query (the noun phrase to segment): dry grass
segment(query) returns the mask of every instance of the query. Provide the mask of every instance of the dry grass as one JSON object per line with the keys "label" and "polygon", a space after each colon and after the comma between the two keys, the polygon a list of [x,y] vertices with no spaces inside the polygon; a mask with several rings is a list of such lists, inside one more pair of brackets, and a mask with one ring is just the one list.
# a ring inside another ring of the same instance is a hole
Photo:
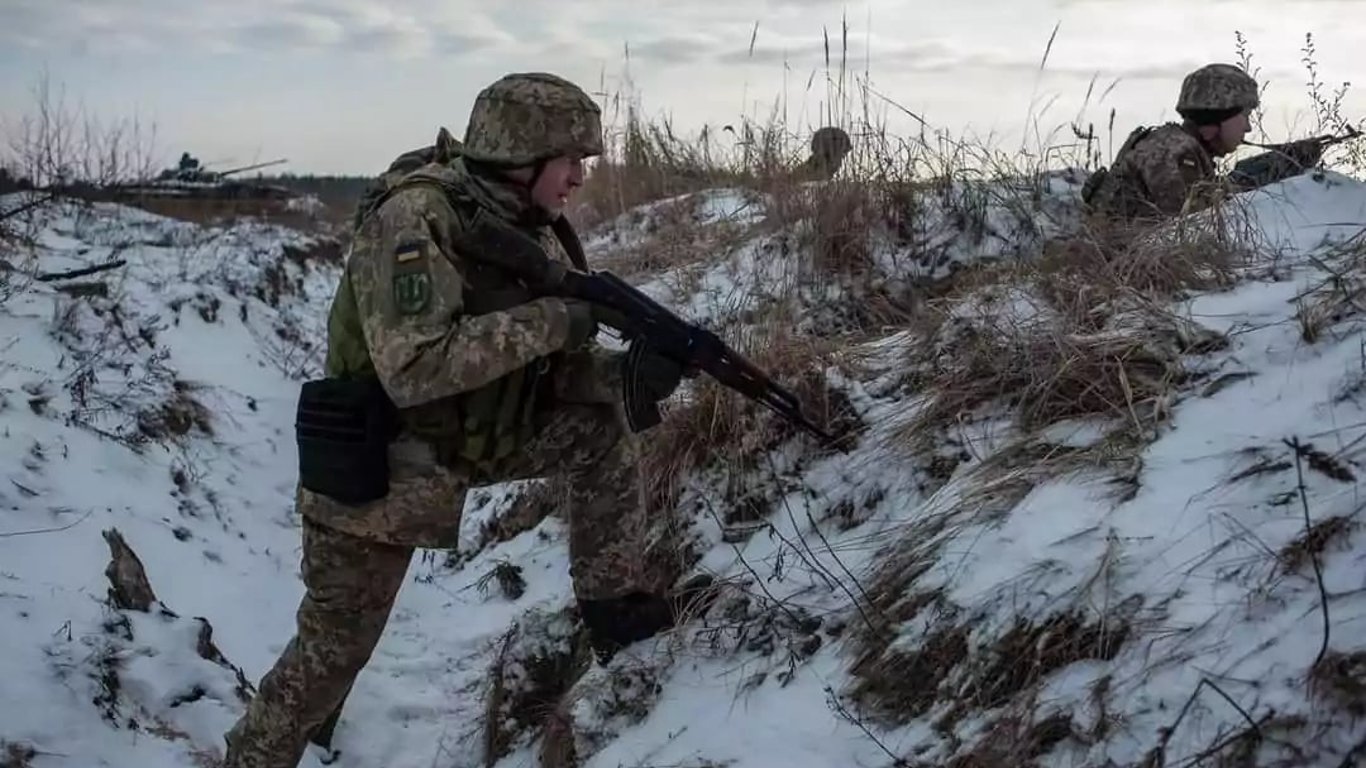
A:
{"label": "dry grass", "polygon": [[156,441],[181,439],[193,430],[210,437],[214,434],[212,413],[194,396],[195,385],[176,379],[169,397],[157,407],[139,411],[136,417],[138,432],[144,438]]}
{"label": "dry grass", "polygon": [[1315,559],[1321,557],[1331,543],[1347,544],[1350,536],[1358,526],[1349,516],[1338,515],[1326,518],[1314,523],[1310,529],[1287,544],[1277,554],[1277,558],[1283,570],[1287,573],[1297,573]]}
{"label": "dry grass", "polygon": [[769,148],[759,153],[736,152],[705,127],[696,138],[679,136],[668,119],[651,120],[643,116],[636,96],[629,93],[617,93],[612,100],[616,107],[611,111],[606,125],[605,152],[592,166],[569,214],[576,225],[587,228],[625,213],[643,204],[711,188],[735,186],[754,188],[764,176],[783,165],[778,156],[779,127],[774,123],[759,131],[758,143]]}
{"label": "dry grass", "polygon": [[1052,673],[1080,660],[1113,660],[1129,637],[1130,627],[1124,618],[1090,618],[1076,609],[1033,618],[1020,615],[1008,630],[978,645],[971,640],[974,623],[937,593],[914,593],[895,604],[888,627],[925,615],[929,619],[922,634],[911,643],[889,630],[866,632],[858,639],[863,649],[850,670],[855,681],[848,694],[864,710],[888,725],[902,725],[938,709],[935,728],[945,735],[952,735],[959,720],[975,711],[995,709],[1027,696]]}
{"label": "dry grass", "polygon": [[[799,428],[704,375],[695,379],[687,400],[669,408],[662,423],[651,431],[644,443],[643,473],[653,508],[672,508],[676,502],[681,482],[689,471],[704,466],[724,466],[736,477],[756,468],[763,453],[798,435]],[[845,366],[851,363],[839,354],[839,345],[831,340],[798,336],[781,324],[764,322],[728,342],[783,386],[788,386],[807,408],[807,417],[820,427],[837,435],[855,436],[864,428],[846,397],[826,380],[826,366]]]}
{"label": "dry grass", "polygon": [[[647,209],[635,209],[613,220],[614,226],[604,228],[604,238],[596,239],[591,268],[608,270],[627,279],[649,277],[695,265],[704,266],[720,257],[731,253],[753,235],[753,228],[741,221],[711,221],[702,226],[702,196],[688,195],[658,202]],[[589,230],[590,237],[597,233]]]}
{"label": "dry grass", "polygon": [[491,766],[509,753],[520,738],[527,734],[535,734],[552,722],[561,700],[592,662],[586,632],[581,628],[574,634],[565,638],[547,637],[529,639],[521,627],[515,627],[504,636],[500,650],[489,672],[489,686],[485,706],[483,744],[485,765]]}
{"label": "dry grass", "polygon": [[1035,285],[1057,310],[1078,327],[1098,328],[1117,305],[1139,299],[1158,303],[1181,297],[1191,291],[1226,288],[1234,282],[1240,266],[1248,262],[1252,244],[1245,239],[1228,236],[1223,223],[1217,220],[1193,224],[1174,224],[1167,230],[1136,229],[1119,224],[1092,222],[1072,237],[1048,242],[1037,265],[1024,269],[1018,278]]}
{"label": "dry grass", "polygon": [[1298,296],[1296,318],[1299,324],[1302,338],[1306,343],[1313,344],[1323,338],[1330,330],[1351,319],[1359,318],[1366,310],[1366,228],[1361,233],[1341,244],[1324,256],[1316,260],[1316,264],[1328,276]]}
{"label": "dry grass", "polygon": [[1061,712],[1035,720],[1026,713],[1008,712],[998,717],[985,727],[985,733],[971,748],[959,751],[947,764],[947,768],[996,768],[1000,766],[1040,766],[1038,759],[1059,743],[1073,737],[1073,726],[1070,714]]}
{"label": "dry grass", "polygon": [[1166,310],[1169,301],[1185,292],[1228,285],[1246,253],[1247,244],[1208,222],[1200,227],[1181,227],[1135,239],[1091,232],[1050,244],[1039,263],[989,266],[966,272],[942,295],[926,303],[916,322],[922,332],[907,356],[925,402],[900,430],[896,440],[922,453],[946,430],[978,415],[1010,412],[1015,426],[1026,434],[1065,419],[1098,417],[1123,422],[1133,436],[1150,436],[1182,386],[1194,379],[1185,358],[1223,348],[1227,340]]}
{"label": "dry grass", "polygon": [[[875,632],[865,632],[859,639],[863,649],[849,670],[855,682],[848,693],[860,709],[889,724],[904,722],[924,715],[949,694],[943,688],[956,668],[969,656],[969,629],[954,620],[953,608],[937,593],[915,593],[891,606],[893,612],[881,614],[889,624]],[[938,617],[912,645],[894,650],[891,645],[898,639],[890,627],[915,618],[925,609],[932,610]],[[881,592],[884,598],[891,593]]]}
{"label": "dry grass", "polygon": [[[1165,301],[1182,292],[1224,284],[1235,271],[1240,252],[1236,242],[1190,237],[1163,259],[1153,241],[1131,241],[1122,249],[1104,250],[1114,242],[1080,239],[1053,248],[1039,264],[987,266],[962,274],[953,286],[926,304],[917,320],[919,339],[908,352],[912,383],[924,399],[890,438],[893,446],[914,457],[935,456],[946,436],[977,420],[1008,417],[1016,432],[1008,444],[972,467],[940,509],[926,509],[881,551],[868,594],[885,626],[857,633],[852,697],[863,709],[890,723],[902,724],[937,711],[936,727],[954,742],[957,722],[972,711],[1018,705],[1052,673],[1079,660],[1114,658],[1132,632],[1125,613],[1096,617],[1081,609],[1056,609],[1039,616],[1018,616],[1014,625],[993,637],[972,641],[974,621],[918,582],[945,543],[969,525],[990,524],[1007,513],[1042,480],[1082,470],[1106,469],[1117,473],[1132,494],[1141,463],[1137,457],[1186,385],[1198,378],[1186,359],[1224,345],[1226,340],[1164,310]],[[973,750],[960,753],[954,766],[998,764],[1002,755],[1038,756],[1071,732],[1060,722],[1039,724],[1022,715],[1001,721]],[[1042,429],[1070,418],[1108,425],[1106,438],[1085,447],[1058,446],[1037,437]],[[913,620],[923,627],[919,638],[899,637],[889,629]]]}
{"label": "dry grass", "polygon": [[932,360],[923,379],[927,402],[899,431],[896,439],[916,451],[928,451],[938,440],[941,433],[989,405],[1010,411],[1018,428],[1027,433],[1069,418],[1112,417],[1126,423],[1136,435],[1147,435],[1166,415],[1177,388],[1190,378],[1181,356],[1213,349],[1217,339],[1183,339],[1179,327],[1161,316],[1139,317],[1148,327],[1130,331],[1089,332],[1076,328],[1060,328],[1054,323],[1005,318],[977,325],[958,326],[946,321],[940,326],[946,334],[911,353],[913,357]]}
{"label": "dry grass", "polygon": [[764,190],[768,204],[765,226],[771,231],[798,230],[795,246],[807,256],[804,266],[812,270],[810,275],[858,275],[868,272],[871,266],[872,235],[891,217],[892,202],[882,193],[886,185],[864,180],[837,179],[821,184],[801,184],[780,178],[771,181]]}
{"label": "dry grass", "polygon": [[1313,685],[1319,696],[1333,703],[1356,718],[1366,717],[1366,652],[1360,651],[1349,653],[1330,651],[1313,671],[1312,676]]}

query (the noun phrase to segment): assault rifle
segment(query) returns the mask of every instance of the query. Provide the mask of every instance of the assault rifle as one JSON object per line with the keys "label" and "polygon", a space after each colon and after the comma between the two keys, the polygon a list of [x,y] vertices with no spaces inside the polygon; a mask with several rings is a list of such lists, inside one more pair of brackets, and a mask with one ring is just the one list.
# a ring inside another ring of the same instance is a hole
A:
{"label": "assault rifle", "polygon": [[650,428],[662,421],[657,404],[641,393],[638,367],[645,354],[651,351],[666,356],[686,368],[703,371],[723,385],[760,404],[829,445],[843,450],[836,439],[805,416],[800,400],[711,331],[689,323],[619,277],[607,271],[578,271],[548,257],[537,242],[513,228],[491,221],[480,212],[470,228],[471,247],[463,250],[469,257],[509,271],[523,280],[531,289],[545,295],[579,299],[601,307],[611,319],[603,323],[616,329],[629,344],[625,360],[623,399],[628,422],[634,431]]}
{"label": "assault rifle", "polygon": [[1293,153],[1292,147],[1299,145],[1314,145],[1321,151],[1331,146],[1357,138],[1362,135],[1359,129],[1349,125],[1344,128],[1344,132],[1340,134],[1324,134],[1306,139],[1288,142],[1272,144],[1262,144],[1246,141],[1242,143],[1282,154]]}
{"label": "assault rifle", "polygon": [[1261,148],[1268,151],[1243,159],[1236,163],[1230,173],[1230,179],[1242,187],[1253,189],[1287,178],[1317,164],[1327,148],[1360,137],[1362,133],[1354,127],[1346,126],[1344,134],[1326,134],[1296,141],[1268,144],[1244,141],[1247,145]]}

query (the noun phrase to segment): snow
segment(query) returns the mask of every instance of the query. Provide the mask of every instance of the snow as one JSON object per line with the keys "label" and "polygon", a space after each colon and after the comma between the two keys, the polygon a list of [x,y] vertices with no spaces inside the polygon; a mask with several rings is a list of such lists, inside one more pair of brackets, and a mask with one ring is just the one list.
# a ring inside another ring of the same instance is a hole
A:
{"label": "snow", "polygon": [[[1128,494],[1099,461],[1060,471],[1009,462],[1022,445],[1076,452],[1104,450],[1114,422],[1068,418],[1026,435],[1001,420],[963,427],[966,460],[932,483],[922,462],[895,447],[897,431],[921,400],[898,385],[915,334],[899,328],[863,344],[862,370],[831,375],[869,428],[851,453],[813,454],[804,437],[787,441],[745,466],[706,465],[685,476],[677,507],[701,547],[697,568],[726,583],[708,616],[622,651],[607,668],[590,664],[562,701],[583,766],[730,766],[943,764],[969,751],[1033,690],[1033,720],[1063,712],[1075,733],[1038,753],[1040,765],[1138,765],[1154,751],[1194,693],[1199,695],[1164,747],[1168,766],[1179,764],[1247,724],[1228,696],[1267,733],[1256,763],[1337,766],[1366,733],[1349,708],[1307,685],[1329,615],[1329,651],[1362,653],[1366,598],[1356,478],[1366,431],[1359,394],[1366,381],[1362,317],[1346,314],[1308,343],[1295,313],[1352,271],[1366,221],[1366,184],[1333,173],[1302,176],[1239,198],[1235,229],[1253,228],[1259,255],[1230,289],[1187,296],[1169,308],[1181,318],[1228,336],[1229,345],[1185,361],[1206,378],[1179,391],[1168,421],[1140,451]],[[301,591],[292,417],[300,379],[317,373],[338,263],[301,254],[315,244],[307,235],[253,221],[203,228],[116,205],[44,211],[35,260],[48,273],[124,259],[125,265],[81,280],[106,282],[108,296],[68,296],[57,281],[24,284],[0,308],[0,741],[31,746],[34,766],[196,766],[221,749],[221,735],[243,710],[234,664],[254,686],[289,640]],[[480,767],[490,674],[502,657],[509,686],[526,679],[531,652],[569,654],[571,592],[564,523],[551,517],[504,541],[481,542],[482,523],[504,514],[533,481],[475,490],[467,501],[458,553],[418,551],[377,651],[355,684],[334,739],[335,766]],[[767,202],[741,190],[716,190],[650,205],[584,236],[591,254],[647,236],[648,222],[683,204],[694,224],[743,234],[708,258],[639,279],[642,288],[687,316],[719,327],[786,295],[807,268],[790,232],[764,230]],[[929,559],[907,589],[937,596],[940,608],[894,618],[889,653],[917,653],[937,630],[963,629],[965,659],[944,676],[928,711],[891,723],[862,711],[849,693],[867,621],[879,618],[869,590],[912,555]],[[883,280],[935,280],[972,261],[1030,257],[1034,240],[1016,238],[1023,213],[997,196],[976,234],[949,225],[949,204],[925,200],[914,240],[880,239],[873,253]],[[973,701],[996,643],[1022,621],[1038,625],[1068,612],[1121,638],[1103,653],[1098,642],[1011,690],[1008,702],[946,719],[954,700]],[[116,527],[142,560],[159,603],[147,614],[106,605],[108,547],[100,531]],[[1024,287],[963,297],[951,316],[986,325],[1049,323],[1047,303]],[[1278,555],[1304,536],[1306,512],[1313,524],[1341,516],[1349,527],[1319,554],[1327,607],[1308,559],[1290,567]],[[1079,181],[1064,174],[1047,178],[1038,232],[1064,231]],[[498,766],[537,765],[537,734],[515,731]],[[734,483],[760,500],[762,519],[730,525]],[[526,590],[510,597],[485,577],[501,564],[518,565]],[[200,616],[229,665],[199,656]],[[849,299],[841,290],[804,297],[814,308]],[[1313,445],[1297,467],[1288,439]],[[978,193],[956,186],[938,199],[962,201]],[[315,767],[332,758],[313,748],[300,765]]]}

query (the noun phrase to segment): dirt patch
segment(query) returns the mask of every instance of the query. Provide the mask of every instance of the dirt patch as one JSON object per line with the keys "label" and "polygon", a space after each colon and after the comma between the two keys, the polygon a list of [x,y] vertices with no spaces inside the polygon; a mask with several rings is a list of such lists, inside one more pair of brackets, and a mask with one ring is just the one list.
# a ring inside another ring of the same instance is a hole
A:
{"label": "dirt patch", "polygon": [[136,415],[137,431],[143,439],[157,440],[182,438],[194,430],[207,437],[214,434],[212,413],[193,396],[197,386],[176,378],[172,384],[172,393],[157,407],[139,410]]}

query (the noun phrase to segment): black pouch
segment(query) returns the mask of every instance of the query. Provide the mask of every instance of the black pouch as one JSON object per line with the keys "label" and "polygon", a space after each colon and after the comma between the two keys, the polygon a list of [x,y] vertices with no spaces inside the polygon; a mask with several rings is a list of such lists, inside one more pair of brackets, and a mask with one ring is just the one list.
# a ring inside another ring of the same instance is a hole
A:
{"label": "black pouch", "polygon": [[388,445],[397,434],[397,411],[376,377],[332,378],[307,381],[302,385],[295,421],[300,483],[304,488],[346,504],[360,504],[383,498],[389,491]]}

